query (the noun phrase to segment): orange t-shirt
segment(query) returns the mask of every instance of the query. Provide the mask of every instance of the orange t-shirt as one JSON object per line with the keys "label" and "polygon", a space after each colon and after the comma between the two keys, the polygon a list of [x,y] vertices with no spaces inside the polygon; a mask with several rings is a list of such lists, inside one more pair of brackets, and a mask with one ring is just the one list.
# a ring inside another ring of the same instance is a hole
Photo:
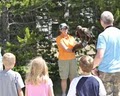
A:
{"label": "orange t-shirt", "polygon": [[59,52],[58,59],[61,60],[68,60],[75,59],[75,53],[73,52],[69,52],[67,51],[62,47],[60,43],[62,42],[70,49],[72,49],[75,44],[75,40],[73,36],[68,35],[67,37],[62,37],[62,35],[59,35],[56,39],[57,44]]}

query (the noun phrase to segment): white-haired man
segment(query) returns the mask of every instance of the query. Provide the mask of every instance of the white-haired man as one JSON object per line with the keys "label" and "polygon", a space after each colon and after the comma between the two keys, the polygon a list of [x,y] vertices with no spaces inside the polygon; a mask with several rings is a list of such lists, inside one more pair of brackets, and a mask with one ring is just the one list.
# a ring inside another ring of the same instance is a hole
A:
{"label": "white-haired man", "polygon": [[99,76],[102,80],[105,86],[107,92],[107,96],[120,96],[120,30],[117,28],[113,26],[114,18],[113,14],[109,11],[104,11],[101,15],[100,22],[102,26],[104,29],[104,31],[103,32],[99,34],[97,44],[97,51],[96,55],[94,59],[94,67],[95,69],[98,65],[99,75]]}

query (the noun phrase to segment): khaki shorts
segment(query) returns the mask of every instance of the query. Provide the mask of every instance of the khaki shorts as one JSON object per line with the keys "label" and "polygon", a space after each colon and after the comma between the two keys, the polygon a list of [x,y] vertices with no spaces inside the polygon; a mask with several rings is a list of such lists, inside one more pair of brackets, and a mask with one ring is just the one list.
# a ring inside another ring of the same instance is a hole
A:
{"label": "khaki shorts", "polygon": [[76,59],[72,59],[74,60],[60,60],[58,61],[59,69],[59,74],[61,79],[65,79],[69,78],[72,79],[76,77],[77,75],[78,77],[78,70],[77,72],[78,68]]}
{"label": "khaki shorts", "polygon": [[103,82],[106,90],[107,92],[107,96],[120,96],[120,72],[113,73],[109,73],[99,72],[99,76]]}

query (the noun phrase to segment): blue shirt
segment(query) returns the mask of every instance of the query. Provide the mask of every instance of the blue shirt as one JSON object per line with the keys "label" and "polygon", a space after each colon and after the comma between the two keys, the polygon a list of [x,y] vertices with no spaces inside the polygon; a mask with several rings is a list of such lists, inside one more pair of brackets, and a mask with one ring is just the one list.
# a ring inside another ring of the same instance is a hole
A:
{"label": "blue shirt", "polygon": [[104,56],[101,63],[100,64],[98,68],[100,71],[110,73],[116,72],[120,72],[120,30],[118,28],[112,27],[110,27],[106,29],[98,36],[97,49],[98,49],[100,48],[105,50]]}

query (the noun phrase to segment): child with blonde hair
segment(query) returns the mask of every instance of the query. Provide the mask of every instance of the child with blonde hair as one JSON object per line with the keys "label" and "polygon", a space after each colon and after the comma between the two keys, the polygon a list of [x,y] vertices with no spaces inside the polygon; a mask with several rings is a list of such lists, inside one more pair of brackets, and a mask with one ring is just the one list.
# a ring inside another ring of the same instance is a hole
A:
{"label": "child with blonde hair", "polygon": [[5,53],[3,56],[2,61],[5,68],[4,70],[0,72],[0,96],[24,96],[23,93],[22,89],[24,86],[24,84],[20,74],[19,73],[12,70],[12,69],[15,65],[16,61],[16,58],[14,54],[10,53]]}
{"label": "child with blonde hair", "polygon": [[93,58],[89,56],[84,55],[84,56],[81,57],[79,63],[80,68],[82,72],[80,76],[73,79],[70,85],[70,86],[67,96],[106,96],[106,91],[102,82],[99,78],[100,77],[95,76],[91,74],[91,70],[93,69]]}
{"label": "child with blonde hair", "polygon": [[51,79],[49,77],[48,72],[48,68],[45,61],[42,57],[36,57],[35,59],[31,60],[29,66],[30,64],[29,68],[30,66],[29,70],[30,69],[26,77],[25,84],[26,82],[25,96],[54,96],[53,88],[53,84]]}

